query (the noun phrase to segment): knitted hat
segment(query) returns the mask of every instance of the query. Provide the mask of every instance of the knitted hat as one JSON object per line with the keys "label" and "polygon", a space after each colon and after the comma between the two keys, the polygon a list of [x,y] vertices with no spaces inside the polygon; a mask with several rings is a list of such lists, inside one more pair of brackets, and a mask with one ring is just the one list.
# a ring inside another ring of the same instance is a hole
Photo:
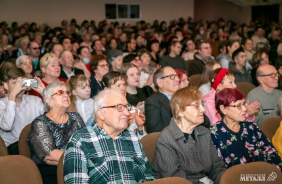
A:
{"label": "knitted hat", "polygon": [[110,63],[114,61],[118,56],[122,56],[123,54],[121,50],[109,50],[107,56],[108,62]]}

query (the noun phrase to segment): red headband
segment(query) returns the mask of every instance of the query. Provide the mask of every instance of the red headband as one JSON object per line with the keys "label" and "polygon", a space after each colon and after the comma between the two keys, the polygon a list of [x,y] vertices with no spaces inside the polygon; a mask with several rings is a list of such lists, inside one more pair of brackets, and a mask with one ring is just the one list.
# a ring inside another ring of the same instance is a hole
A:
{"label": "red headband", "polygon": [[223,79],[226,74],[229,70],[224,68],[222,68],[217,75],[214,80],[214,83],[212,84],[212,88],[216,90],[217,87]]}

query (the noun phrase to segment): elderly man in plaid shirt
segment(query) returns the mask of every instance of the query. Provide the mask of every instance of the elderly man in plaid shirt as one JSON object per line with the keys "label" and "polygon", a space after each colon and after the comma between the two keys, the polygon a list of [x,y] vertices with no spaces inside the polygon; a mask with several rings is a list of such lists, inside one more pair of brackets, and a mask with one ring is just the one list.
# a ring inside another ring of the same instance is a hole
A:
{"label": "elderly man in plaid shirt", "polygon": [[67,184],[72,183],[139,183],[147,181],[156,180],[149,164],[148,160],[136,135],[127,131],[129,111],[131,107],[124,96],[120,91],[112,90],[103,90],[95,97],[94,112],[94,117],[95,121],[92,126],[78,131],[73,135],[68,144],[65,151],[64,166],[64,179]]}

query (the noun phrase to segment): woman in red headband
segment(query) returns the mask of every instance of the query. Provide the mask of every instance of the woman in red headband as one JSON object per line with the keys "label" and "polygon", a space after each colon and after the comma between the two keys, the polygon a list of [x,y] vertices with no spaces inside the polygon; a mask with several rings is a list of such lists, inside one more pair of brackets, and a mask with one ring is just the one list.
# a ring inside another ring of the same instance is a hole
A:
{"label": "woman in red headband", "polygon": [[[210,119],[211,126],[214,125],[222,119],[220,115],[217,111],[215,107],[215,96],[217,92],[222,90],[226,88],[232,88],[232,89],[236,88],[235,79],[235,77],[232,71],[224,68],[220,68],[222,69],[217,69],[213,72],[214,76],[213,80],[211,81],[212,87],[212,89],[207,95],[203,96],[203,100],[206,102],[205,109],[205,113],[207,117],[208,115],[209,121]],[[247,121],[251,122],[255,122],[255,118],[254,114],[258,112],[261,105],[257,102],[253,102],[253,103],[247,106],[247,114],[246,112],[247,117]]]}

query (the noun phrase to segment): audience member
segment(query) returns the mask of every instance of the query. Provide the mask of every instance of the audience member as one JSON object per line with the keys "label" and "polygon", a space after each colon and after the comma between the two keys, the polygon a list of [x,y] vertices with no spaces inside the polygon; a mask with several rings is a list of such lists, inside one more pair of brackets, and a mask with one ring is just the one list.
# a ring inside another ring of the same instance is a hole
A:
{"label": "audience member", "polygon": [[67,82],[68,88],[69,89],[71,93],[70,100],[70,106],[69,110],[72,112],[78,112],[87,126],[91,126],[91,121],[90,124],[86,124],[86,121],[87,123],[89,119],[92,119],[93,113],[94,100],[90,97],[91,94],[90,81],[85,75],[77,74],[77,75],[70,77]]}
{"label": "audience member", "polygon": [[228,70],[229,66],[229,62],[230,63],[232,62],[232,58],[233,52],[239,48],[240,46],[240,44],[238,40],[229,40],[226,45],[227,51],[227,55],[223,55],[219,58],[218,58],[220,65],[221,63],[222,68],[227,68]]}
{"label": "audience member", "polygon": [[[271,141],[273,145],[276,149],[281,159],[282,157],[282,143],[281,145],[282,141],[282,122],[281,120],[279,128],[277,129],[275,134],[272,138],[272,141]],[[278,113],[281,118],[282,114],[282,96],[280,96],[278,102],[277,106],[278,108],[279,113]]]}
{"label": "audience member", "polygon": [[33,67],[31,59],[28,57],[30,56],[24,55],[20,56],[16,59],[16,65],[17,67],[22,69],[25,73],[25,77],[28,78],[33,78],[32,73],[32,65]]}
{"label": "audience member", "polygon": [[[18,142],[20,134],[22,130],[25,126],[31,122],[38,116],[44,113],[43,103],[40,98],[34,96],[24,95],[27,88],[23,86],[26,82],[25,74],[23,70],[14,66],[9,66],[11,67],[5,69],[5,72],[1,74],[1,82],[3,82],[3,88],[7,91],[7,95],[0,99],[0,134],[5,143],[8,148],[8,151],[10,155],[18,154]],[[39,92],[40,88],[32,88]]]}
{"label": "audience member", "polygon": [[68,79],[72,76],[79,74],[83,74],[88,78],[90,78],[91,73],[90,73],[85,65],[82,61],[74,61],[74,59],[72,53],[69,51],[63,51],[60,55],[60,61],[59,59],[61,66],[61,70],[60,75],[59,77],[64,79]]}
{"label": "audience member", "polygon": [[188,71],[185,71],[181,69],[175,69],[175,71],[178,75],[179,79],[179,89],[181,89],[188,86],[189,84],[189,76],[187,72]]}
{"label": "audience member", "polygon": [[[133,106],[132,105],[132,110],[130,111],[129,120],[129,125],[127,129],[129,131],[134,132],[137,136],[139,140],[146,135],[147,135],[147,133],[144,127],[145,120],[145,116],[142,111],[140,111]],[[104,89],[113,89],[120,90],[125,97],[126,95],[126,79],[124,75],[118,72],[113,71],[104,75],[102,81],[104,85]]]}
{"label": "audience member", "polygon": [[252,61],[253,69],[251,70],[252,82],[255,86],[259,86],[259,84],[257,80],[257,75],[256,77],[257,70],[259,66],[267,64],[267,65],[269,64],[269,60],[267,51],[263,49],[259,49],[259,50],[255,52],[252,58]]}
{"label": "audience member", "polygon": [[[94,119],[93,126],[78,131],[73,135],[66,148],[64,160],[64,177],[66,184],[71,183],[139,183],[156,179],[149,165],[148,160],[136,135],[126,130],[128,126],[128,118],[131,107],[124,96],[120,91],[112,90],[104,90],[95,97],[94,114]],[[96,163],[95,167],[91,166],[94,160],[101,160]],[[105,163],[108,167],[103,167]]]}
{"label": "audience member", "polygon": [[40,52],[40,48],[38,43],[34,41],[31,41],[28,46],[28,54],[33,63],[33,74],[41,76],[39,75],[41,75],[39,70],[40,68],[39,58]]}
{"label": "audience member", "polygon": [[216,96],[215,102],[216,108],[220,115],[221,115],[222,119],[219,123],[210,128],[213,142],[218,152],[219,157],[224,161],[227,168],[239,164],[243,164],[257,161],[261,161],[270,163],[276,166],[281,171],[281,160],[277,153],[275,149],[266,137],[257,126],[256,124],[252,123],[246,121],[246,104],[244,96],[241,92],[235,89],[226,88],[219,92]]}
{"label": "audience member", "polygon": [[161,58],[161,60],[160,64],[162,67],[169,66],[175,69],[182,69],[186,71],[188,70],[187,64],[183,58],[179,56],[181,51],[182,46],[180,42],[178,41],[172,41],[169,47],[169,54]]}
{"label": "audience member", "polygon": [[145,123],[147,132],[149,133],[162,131],[165,127],[167,127],[172,117],[171,110],[169,104],[169,102],[173,93],[179,89],[179,78],[177,74],[173,68],[166,66],[168,67],[162,67],[158,69],[155,73],[153,77],[153,81],[155,86],[158,91],[158,93],[156,93],[147,98],[145,102],[145,113],[147,118]]}
{"label": "audience member", "polygon": [[184,41],[184,46],[183,44],[184,49],[181,49],[185,51],[182,54],[182,56],[185,61],[189,60],[193,60],[194,58],[194,54],[198,51],[195,48],[195,44],[192,39],[186,39],[186,41]]}
{"label": "audience member", "polygon": [[201,80],[198,86],[199,91],[201,91],[202,95],[203,96],[204,96],[209,93],[212,88],[211,87],[211,82],[210,82],[213,78],[213,71],[219,68],[221,68],[221,65],[216,61],[213,61],[206,63],[203,73],[201,77]]}
{"label": "audience member", "polygon": [[241,46],[240,48],[239,48],[233,52],[232,56],[232,60],[235,62],[229,62],[229,70],[232,70],[235,76],[235,83],[242,82],[247,82],[252,83],[252,79],[251,76],[246,67],[247,61],[245,52]]}
{"label": "audience member", "polygon": [[212,49],[209,43],[209,42],[201,40],[197,43],[197,48],[196,46],[197,51],[194,56],[194,60],[189,64],[188,72],[190,76],[197,74],[202,74],[206,63],[214,60],[214,57],[210,54],[212,54]]}
{"label": "audience member", "polygon": [[107,54],[108,54],[107,56],[108,62],[110,65],[110,71],[119,71],[121,69],[123,62],[123,55],[121,50],[109,50]]}
{"label": "audience member", "polygon": [[91,98],[98,94],[98,92],[102,90],[103,89],[102,86],[101,82],[104,75],[109,72],[109,66],[104,55],[95,55],[91,61],[90,61],[89,65],[92,72],[90,79],[91,94]]}
{"label": "audience member", "polygon": [[280,90],[274,89],[278,87],[278,75],[279,75],[276,69],[271,65],[261,65],[257,70],[257,79],[260,85],[254,89],[249,92],[247,98],[250,102],[254,102],[255,101],[259,102],[261,107],[257,115],[256,116],[256,122],[258,126],[260,126],[263,120],[269,117],[278,116],[277,109],[277,103],[279,98],[282,93]]}
{"label": "audience member", "polygon": [[[56,81],[49,85],[44,89],[43,94],[44,105],[47,113],[37,117],[32,122],[30,131],[28,135],[28,142],[30,147],[31,155],[31,159],[36,163],[38,168],[40,172],[44,183],[48,183],[52,184],[57,182],[57,166],[60,158],[63,153],[66,146],[73,133],[82,128],[86,126],[85,125],[81,117],[78,113],[66,112],[70,105],[70,100],[69,96],[72,94],[67,90],[67,87],[65,83],[60,81]],[[32,111],[29,109],[30,113]]]}
{"label": "audience member", "polygon": [[218,158],[217,152],[212,142],[209,130],[201,125],[204,121],[204,103],[201,99],[201,92],[191,87],[186,87],[175,92],[172,96],[170,103],[173,116],[168,126],[160,133],[157,144],[152,166],[157,178],[174,177],[180,177],[185,178],[194,183],[219,183],[221,176],[226,169],[222,160]]}

